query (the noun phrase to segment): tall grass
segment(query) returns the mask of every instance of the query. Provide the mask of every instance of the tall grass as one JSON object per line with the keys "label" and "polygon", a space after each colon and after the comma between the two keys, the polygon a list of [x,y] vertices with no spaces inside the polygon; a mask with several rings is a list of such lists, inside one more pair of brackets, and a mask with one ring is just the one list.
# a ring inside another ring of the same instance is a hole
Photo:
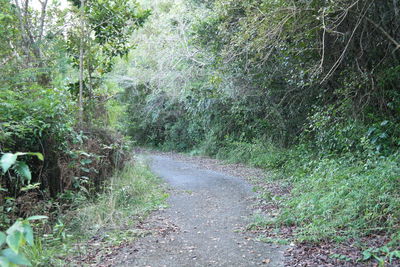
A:
{"label": "tall grass", "polygon": [[339,240],[351,237],[365,236],[372,233],[382,232],[392,234],[398,231],[400,218],[400,155],[393,155],[389,157],[363,161],[348,157],[332,158],[334,159],[324,158],[317,162],[314,167],[306,171],[300,168],[294,171],[293,189],[291,199],[286,203],[279,219],[279,223],[294,224],[299,226],[299,239],[316,241],[323,239],[332,239]]}
{"label": "tall grass", "polygon": [[162,206],[167,196],[160,186],[160,179],[154,175],[143,161],[136,161],[126,165],[123,170],[115,174],[105,192],[94,201],[77,210],[74,222],[82,232],[87,233],[94,234],[103,228],[109,230],[116,229],[122,230],[127,229],[133,226],[152,211]]}
{"label": "tall grass", "polygon": [[102,241],[104,246],[110,243],[128,242],[138,237],[137,232],[136,225],[153,211],[165,205],[165,200],[168,196],[165,192],[160,179],[151,172],[142,158],[134,161],[127,163],[123,169],[114,174],[105,190],[93,199],[83,199],[80,197],[75,200],[80,204],[75,206],[78,208],[59,218],[58,222],[53,228],[53,232],[42,236],[36,239],[35,246],[27,248],[26,253],[34,266],[65,266],[65,258],[71,257],[72,255],[86,253],[87,249],[87,241],[93,237]]}
{"label": "tall grass", "polygon": [[337,240],[344,240],[350,237],[355,238],[375,233],[397,234],[400,224],[400,154],[396,153],[389,156],[376,155],[358,156],[354,153],[342,154],[323,154],[307,149],[303,144],[291,149],[279,149],[271,145],[259,141],[252,143],[233,142],[220,149],[216,156],[229,162],[241,162],[270,170],[272,175],[267,179],[284,179],[292,185],[291,196],[283,199],[281,211],[275,222],[276,224],[297,225],[297,236],[298,240],[318,241],[326,239]]}

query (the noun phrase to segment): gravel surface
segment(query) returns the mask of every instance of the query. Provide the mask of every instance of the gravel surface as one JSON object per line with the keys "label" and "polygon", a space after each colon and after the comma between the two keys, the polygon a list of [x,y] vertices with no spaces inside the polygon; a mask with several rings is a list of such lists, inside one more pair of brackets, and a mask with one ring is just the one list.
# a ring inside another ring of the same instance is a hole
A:
{"label": "gravel surface", "polygon": [[251,217],[254,194],[250,185],[243,179],[229,175],[225,172],[215,171],[199,163],[200,158],[195,158],[192,163],[167,154],[155,154],[147,156],[152,170],[169,184],[171,188],[168,208],[155,213],[142,227],[146,230],[150,230],[153,234],[140,239],[135,243],[122,249],[113,261],[113,266],[143,266],[159,267],[166,266],[170,267],[189,266],[283,266],[285,246],[273,245],[255,241],[251,233],[243,231]]}

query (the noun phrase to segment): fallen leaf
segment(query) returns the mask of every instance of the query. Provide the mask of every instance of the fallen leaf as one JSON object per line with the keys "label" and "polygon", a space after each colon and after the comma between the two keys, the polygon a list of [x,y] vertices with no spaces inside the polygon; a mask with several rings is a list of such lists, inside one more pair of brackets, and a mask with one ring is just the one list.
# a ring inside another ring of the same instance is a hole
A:
{"label": "fallen leaf", "polygon": [[265,259],[261,262],[264,264],[269,264],[271,260],[269,259]]}

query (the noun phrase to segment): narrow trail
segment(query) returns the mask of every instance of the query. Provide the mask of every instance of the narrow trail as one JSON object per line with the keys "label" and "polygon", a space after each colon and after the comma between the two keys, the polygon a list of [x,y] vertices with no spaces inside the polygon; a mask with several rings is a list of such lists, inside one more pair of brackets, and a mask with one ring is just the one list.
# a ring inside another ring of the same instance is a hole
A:
{"label": "narrow trail", "polygon": [[283,266],[283,257],[284,247],[254,241],[254,237],[242,230],[249,222],[252,211],[251,207],[254,194],[250,185],[242,179],[222,173],[200,168],[194,164],[178,161],[168,156],[152,155],[148,156],[151,168],[155,173],[166,181],[172,189],[168,203],[169,207],[153,215],[148,223],[148,227],[152,229],[154,234],[140,239],[131,247],[125,249],[119,256],[119,266],[149,266],[153,267],[206,266]]}

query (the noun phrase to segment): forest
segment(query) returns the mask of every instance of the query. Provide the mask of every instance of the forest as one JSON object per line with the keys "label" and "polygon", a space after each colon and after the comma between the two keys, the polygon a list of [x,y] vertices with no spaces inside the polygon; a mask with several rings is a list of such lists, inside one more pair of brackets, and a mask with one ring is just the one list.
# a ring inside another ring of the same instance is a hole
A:
{"label": "forest", "polygon": [[[258,194],[278,208],[275,216],[255,227],[266,229],[291,229],[289,243],[317,245],[332,243],[360,247],[359,262],[372,261],[382,267],[400,259],[400,0],[298,0],[76,0],[62,1],[40,0],[0,0],[0,222],[0,266],[61,266],[75,250],[75,244],[109,230],[104,246],[131,238],[129,216],[143,217],[163,205],[167,196],[159,181],[134,154],[133,146],[215,158],[230,163],[240,163],[263,169],[268,175],[268,183],[279,184],[285,194],[276,195],[264,188]],[[334,254],[345,263],[348,255]]]}

